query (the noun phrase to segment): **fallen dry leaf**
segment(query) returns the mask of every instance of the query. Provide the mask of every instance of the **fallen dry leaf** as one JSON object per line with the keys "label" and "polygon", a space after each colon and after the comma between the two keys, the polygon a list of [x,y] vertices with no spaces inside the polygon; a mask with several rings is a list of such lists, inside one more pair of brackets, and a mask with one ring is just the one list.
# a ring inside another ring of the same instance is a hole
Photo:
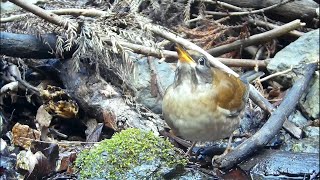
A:
{"label": "fallen dry leaf", "polygon": [[114,130],[117,130],[118,128],[116,124],[116,115],[111,111],[103,111],[104,124],[105,126],[110,128]]}
{"label": "fallen dry leaf", "polygon": [[38,109],[37,112],[36,117],[36,121],[38,122],[40,126],[49,127],[50,123],[51,123],[52,117],[46,110],[42,104]]}
{"label": "fallen dry leaf", "polygon": [[40,132],[36,130],[31,128],[27,125],[23,125],[19,123],[17,123],[13,126],[12,130],[13,138],[13,144],[19,146],[23,147],[24,149],[28,149],[30,146],[32,140],[40,140]]}

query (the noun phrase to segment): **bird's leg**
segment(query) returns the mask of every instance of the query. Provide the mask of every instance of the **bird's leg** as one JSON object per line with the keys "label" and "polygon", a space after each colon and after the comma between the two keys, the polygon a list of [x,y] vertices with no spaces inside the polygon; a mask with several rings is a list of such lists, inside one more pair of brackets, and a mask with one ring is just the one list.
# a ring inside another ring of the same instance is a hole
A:
{"label": "bird's leg", "polygon": [[197,142],[195,141],[194,141],[191,146],[190,146],[185,154],[185,156],[191,155],[192,150],[195,146]]}
{"label": "bird's leg", "polygon": [[216,160],[221,159],[232,150],[231,146],[233,137],[233,133],[232,133],[229,138],[227,146],[224,152],[220,155],[215,155],[212,159],[212,165],[214,165]]}
{"label": "bird's leg", "polygon": [[224,156],[232,150],[231,145],[232,145],[233,133],[232,133],[229,138],[228,143],[226,149],[222,155],[220,156]]}
{"label": "bird's leg", "polygon": [[192,142],[190,145],[190,142],[174,135],[175,134],[170,133],[167,135],[178,143],[184,146],[184,147],[188,147],[188,149],[186,153],[184,155],[186,156],[191,155],[192,150],[194,147],[196,143],[197,142]]}

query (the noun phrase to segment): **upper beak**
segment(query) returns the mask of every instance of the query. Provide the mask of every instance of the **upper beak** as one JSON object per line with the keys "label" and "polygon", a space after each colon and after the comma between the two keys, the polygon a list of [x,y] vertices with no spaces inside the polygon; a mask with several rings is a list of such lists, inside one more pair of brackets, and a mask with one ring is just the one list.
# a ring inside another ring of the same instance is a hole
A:
{"label": "upper beak", "polygon": [[196,63],[190,55],[181,45],[177,44],[176,45],[176,50],[178,54],[179,60],[180,62],[185,63],[192,64]]}

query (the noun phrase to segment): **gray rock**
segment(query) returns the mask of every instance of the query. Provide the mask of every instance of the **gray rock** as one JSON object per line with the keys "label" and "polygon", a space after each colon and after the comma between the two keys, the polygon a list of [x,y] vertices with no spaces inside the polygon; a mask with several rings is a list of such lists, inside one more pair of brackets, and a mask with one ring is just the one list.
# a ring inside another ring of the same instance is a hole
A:
{"label": "gray rock", "polygon": [[[316,176],[319,172],[319,159],[318,161],[319,154],[315,153],[299,153],[289,152],[274,150],[259,150],[259,153],[254,153],[256,154],[247,161],[241,164],[240,167],[244,167],[245,169],[249,169],[251,179],[264,180],[262,179],[268,180],[291,179],[317,179],[310,176]],[[253,165],[248,165],[251,163]]]}
{"label": "gray rock", "polygon": [[0,153],[2,154],[6,154],[3,152],[7,152],[8,151],[7,146],[7,144],[1,137],[0,142]]}
{"label": "gray rock", "polygon": [[[268,65],[267,68],[270,73],[274,73],[286,70],[293,67],[293,71],[279,76],[274,79],[286,88],[291,87],[296,79],[298,79],[302,72],[304,65],[309,62],[316,62],[319,58],[319,29],[315,30],[307,33],[294,42],[287,46],[275,55]],[[309,117],[313,119],[319,118],[319,106],[320,102],[319,97],[319,72],[314,77],[309,89],[306,94],[302,97],[300,101],[300,105],[304,113]],[[299,122],[297,125],[300,126]]]}
{"label": "gray rock", "polygon": [[[151,75],[150,67],[148,63],[147,58],[141,58],[140,60],[135,62],[135,72],[134,76],[133,85],[137,90],[136,97],[137,97],[136,101],[144,105],[156,113],[161,113],[162,111],[162,97],[159,96],[159,94],[155,95],[151,95],[151,89],[154,88],[158,88],[156,87],[151,87],[150,83],[152,78]],[[160,82],[158,82],[162,88],[165,93],[166,88],[173,82],[174,78],[174,68],[170,67],[171,65],[167,63],[158,63],[158,59],[153,59],[153,61],[152,62],[156,70],[155,74],[156,73]]]}
{"label": "gray rock", "polygon": [[273,59],[270,62],[267,67],[267,68],[270,73],[274,73],[286,70],[292,67],[294,68],[294,71],[284,74],[275,78],[275,80],[285,87],[291,87],[294,81],[298,78],[297,74],[301,74],[302,68],[301,68],[305,63],[309,62],[313,62],[319,59],[319,29],[315,30],[307,33],[277,53]]}
{"label": "gray rock", "polygon": [[301,107],[308,116],[313,119],[318,119],[320,116],[320,111],[319,113],[320,106],[319,108],[320,104],[319,93],[320,95],[319,88],[319,71],[317,71],[312,82],[309,84],[312,84],[305,95],[300,99],[300,105]]}
{"label": "gray rock", "polygon": [[303,132],[304,130],[306,136],[309,137],[315,137],[319,138],[320,135],[319,131],[320,131],[319,127],[309,126],[303,129]]}
{"label": "gray rock", "polygon": [[291,114],[288,118],[288,120],[295,124],[295,125],[299,127],[302,127],[308,124],[306,123],[308,122],[306,118],[302,115],[300,111],[295,111],[295,112]]}
{"label": "gray rock", "polygon": [[186,171],[182,174],[178,176],[180,177],[171,178],[174,180],[195,180],[212,179],[219,179],[216,177],[211,176],[213,175],[206,174],[200,171],[202,170],[198,169],[194,168],[195,169],[186,169]]}
{"label": "gray rock", "polygon": [[297,152],[314,153],[319,153],[319,136],[314,136],[312,137],[304,138],[299,140],[295,139],[292,139],[288,141],[286,141],[286,145],[280,148],[287,151]]}

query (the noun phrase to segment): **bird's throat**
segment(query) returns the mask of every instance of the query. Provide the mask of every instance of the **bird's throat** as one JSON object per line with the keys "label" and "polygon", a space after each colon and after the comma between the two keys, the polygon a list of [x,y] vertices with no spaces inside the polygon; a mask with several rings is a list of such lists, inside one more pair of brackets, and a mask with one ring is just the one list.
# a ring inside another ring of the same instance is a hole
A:
{"label": "bird's throat", "polygon": [[175,86],[178,86],[183,84],[187,84],[192,85],[189,87],[195,88],[197,86],[198,82],[198,80],[196,72],[194,68],[190,67],[180,67],[179,69],[178,67],[175,77]]}

